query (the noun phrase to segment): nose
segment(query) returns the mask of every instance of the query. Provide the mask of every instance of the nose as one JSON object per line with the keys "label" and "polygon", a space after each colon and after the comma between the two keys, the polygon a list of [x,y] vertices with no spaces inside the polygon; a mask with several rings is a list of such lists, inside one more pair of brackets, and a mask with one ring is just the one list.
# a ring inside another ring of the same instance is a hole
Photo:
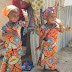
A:
{"label": "nose", "polygon": [[53,17],[53,20],[56,20],[56,17]]}
{"label": "nose", "polygon": [[18,18],[20,17],[16,17],[16,20],[20,19]]}

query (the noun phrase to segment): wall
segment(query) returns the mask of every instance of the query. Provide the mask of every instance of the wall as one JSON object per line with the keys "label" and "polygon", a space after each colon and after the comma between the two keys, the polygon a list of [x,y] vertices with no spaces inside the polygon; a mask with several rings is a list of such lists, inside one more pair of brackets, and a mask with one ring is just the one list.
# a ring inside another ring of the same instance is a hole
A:
{"label": "wall", "polygon": [[[8,18],[2,15],[2,12],[5,6],[10,5],[12,2],[12,0],[0,0],[0,30],[3,24],[4,25],[8,20]],[[0,33],[0,37],[3,41],[4,40],[1,35],[1,31]]]}

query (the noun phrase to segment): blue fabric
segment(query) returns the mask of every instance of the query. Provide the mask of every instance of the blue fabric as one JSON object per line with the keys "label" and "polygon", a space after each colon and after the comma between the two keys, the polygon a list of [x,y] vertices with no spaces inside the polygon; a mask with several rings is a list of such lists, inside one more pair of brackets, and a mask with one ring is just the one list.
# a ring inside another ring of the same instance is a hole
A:
{"label": "blue fabric", "polygon": [[47,41],[45,38],[43,40]]}
{"label": "blue fabric", "polygon": [[29,71],[33,69],[34,67],[32,62],[30,61],[23,61],[22,64],[22,70]]}

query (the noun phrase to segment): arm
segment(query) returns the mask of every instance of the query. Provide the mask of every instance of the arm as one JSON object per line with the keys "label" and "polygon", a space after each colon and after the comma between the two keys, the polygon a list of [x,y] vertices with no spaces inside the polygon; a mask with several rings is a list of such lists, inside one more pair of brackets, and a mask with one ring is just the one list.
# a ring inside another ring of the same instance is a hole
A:
{"label": "arm", "polygon": [[43,41],[42,37],[40,37],[39,42],[39,46],[41,49],[42,39]]}
{"label": "arm", "polygon": [[63,33],[65,30],[64,26],[62,25],[60,20],[58,19],[56,19],[56,25],[60,27],[56,29],[58,30],[58,31]]}
{"label": "arm", "polygon": [[26,9],[26,11],[22,9],[23,15],[25,18],[25,24],[21,25],[24,27],[28,26],[29,22],[27,11]]}
{"label": "arm", "polygon": [[62,34],[65,30],[64,26],[60,24],[59,27],[61,28],[58,28],[59,32],[62,32]]}
{"label": "arm", "polygon": [[2,37],[6,37],[12,33],[8,32],[6,34],[5,32],[2,36]]}
{"label": "arm", "polygon": [[17,32],[15,31],[10,31],[5,33],[1,36],[4,37],[5,37],[5,38],[9,36],[15,36],[13,37],[17,36]]}
{"label": "arm", "polygon": [[7,32],[6,29],[6,24],[4,25],[3,26],[0,30],[3,38],[4,36],[5,38],[9,36],[17,36],[17,31],[14,30],[10,31]]}
{"label": "arm", "polygon": [[45,29],[41,29],[40,27],[39,39],[39,47],[36,48],[36,52],[38,49],[41,50],[42,43],[44,34],[45,33]]}

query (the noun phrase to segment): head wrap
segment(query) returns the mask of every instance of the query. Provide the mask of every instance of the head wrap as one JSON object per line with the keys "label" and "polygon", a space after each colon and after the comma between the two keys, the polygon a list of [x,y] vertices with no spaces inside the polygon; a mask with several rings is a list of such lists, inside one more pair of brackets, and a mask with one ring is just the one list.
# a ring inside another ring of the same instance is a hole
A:
{"label": "head wrap", "polygon": [[43,21],[44,20],[46,20],[49,15],[53,13],[56,13],[56,9],[53,7],[48,7],[42,14]]}
{"label": "head wrap", "polygon": [[2,13],[5,17],[6,16],[13,10],[13,11],[16,10],[16,11],[19,10],[16,6],[12,5],[8,5],[10,6],[6,6],[3,11]]}

